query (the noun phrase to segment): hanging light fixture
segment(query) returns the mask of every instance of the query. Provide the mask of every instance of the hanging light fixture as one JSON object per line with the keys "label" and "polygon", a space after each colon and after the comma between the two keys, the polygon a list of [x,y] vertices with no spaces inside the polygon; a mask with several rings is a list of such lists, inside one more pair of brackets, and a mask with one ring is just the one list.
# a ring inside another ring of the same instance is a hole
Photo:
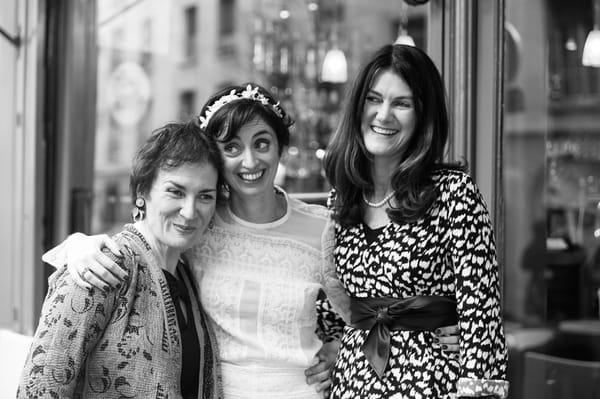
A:
{"label": "hanging light fixture", "polygon": [[332,83],[345,83],[348,78],[348,71],[346,57],[343,51],[339,48],[338,41],[339,3],[336,1],[335,21],[332,30],[331,37],[332,47],[327,52],[323,60],[321,72],[321,81]]}
{"label": "hanging light fixture", "polygon": [[348,77],[347,70],[347,61],[344,52],[336,46],[336,47],[329,49],[325,56],[322,67],[321,78],[322,82],[339,83],[345,83]]}
{"label": "hanging light fixture", "polygon": [[583,50],[582,62],[583,66],[600,67],[600,0],[594,0],[594,25],[593,30],[591,30],[586,39]]}
{"label": "hanging light fixture", "polygon": [[398,44],[409,45],[414,47],[415,43],[412,37],[408,34],[407,27],[408,21],[408,17],[406,5],[404,1],[401,1],[401,5],[400,10],[401,10],[398,28],[398,35],[394,43],[394,44]]}

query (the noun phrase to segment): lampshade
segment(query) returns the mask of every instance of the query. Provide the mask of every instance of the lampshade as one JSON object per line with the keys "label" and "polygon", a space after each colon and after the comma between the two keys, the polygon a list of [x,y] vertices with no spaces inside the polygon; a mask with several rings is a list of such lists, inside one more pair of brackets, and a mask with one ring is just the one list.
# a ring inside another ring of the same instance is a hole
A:
{"label": "lampshade", "polygon": [[348,77],[346,56],[341,49],[333,48],[327,52],[324,58],[321,74],[321,79],[323,82],[338,83],[345,83]]}
{"label": "lampshade", "polygon": [[394,44],[400,44],[412,46],[414,47],[415,45],[415,43],[412,37],[409,35],[405,33],[406,34],[400,34],[395,41]]}
{"label": "lampshade", "polygon": [[583,51],[582,62],[583,66],[600,67],[600,29],[596,26],[594,30],[590,31],[585,42]]}

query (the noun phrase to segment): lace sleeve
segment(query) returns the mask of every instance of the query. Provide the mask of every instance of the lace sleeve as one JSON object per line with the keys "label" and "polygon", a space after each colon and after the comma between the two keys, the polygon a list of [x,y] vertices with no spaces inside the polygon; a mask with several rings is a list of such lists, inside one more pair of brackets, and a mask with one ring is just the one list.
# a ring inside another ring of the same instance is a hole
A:
{"label": "lace sleeve", "polygon": [[347,323],[350,321],[350,303],[349,298],[342,283],[337,276],[335,269],[334,257],[333,252],[335,245],[335,224],[333,220],[328,219],[322,235],[323,267],[324,291],[335,312]]}

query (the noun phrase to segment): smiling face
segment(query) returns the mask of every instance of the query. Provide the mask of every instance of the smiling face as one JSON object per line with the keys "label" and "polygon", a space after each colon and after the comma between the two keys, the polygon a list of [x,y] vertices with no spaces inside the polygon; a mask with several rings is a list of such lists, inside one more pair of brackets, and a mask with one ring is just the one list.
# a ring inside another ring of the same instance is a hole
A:
{"label": "smiling face", "polygon": [[241,127],[234,137],[228,141],[219,142],[219,146],[222,152],[224,160],[224,178],[229,186],[231,195],[254,196],[273,191],[273,186],[280,158],[278,151],[279,147],[276,134],[272,127],[259,118],[257,118]]}
{"label": "smiling face", "polygon": [[150,191],[145,197],[146,205],[146,218],[142,221],[151,235],[150,239],[170,249],[184,250],[197,243],[211,219],[215,209],[217,194],[217,171],[212,164],[194,164],[186,163],[174,168],[163,168],[159,169]]}
{"label": "smiling face", "polygon": [[411,138],[414,133],[417,119],[414,104],[413,92],[402,78],[390,70],[384,70],[376,76],[371,87],[366,96],[362,116],[361,129],[362,135],[367,151],[376,158],[386,158],[396,162],[400,160]]}

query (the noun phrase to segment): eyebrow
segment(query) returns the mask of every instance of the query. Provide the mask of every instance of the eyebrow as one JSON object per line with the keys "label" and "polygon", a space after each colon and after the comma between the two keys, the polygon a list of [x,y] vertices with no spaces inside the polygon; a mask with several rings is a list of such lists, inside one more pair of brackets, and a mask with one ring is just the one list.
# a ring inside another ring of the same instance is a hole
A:
{"label": "eyebrow", "polygon": [[[411,95],[402,95],[404,96],[399,96],[393,98],[395,99],[413,99],[413,96]],[[381,97],[382,97],[382,94],[377,91],[373,89],[369,89],[368,94],[375,94]]]}
{"label": "eyebrow", "polygon": [[[185,186],[183,186],[171,180],[166,180],[165,182],[171,184],[177,188],[181,189],[185,189]],[[204,193],[209,192],[215,192],[218,190],[210,188],[212,189],[202,189],[198,191]]]}

